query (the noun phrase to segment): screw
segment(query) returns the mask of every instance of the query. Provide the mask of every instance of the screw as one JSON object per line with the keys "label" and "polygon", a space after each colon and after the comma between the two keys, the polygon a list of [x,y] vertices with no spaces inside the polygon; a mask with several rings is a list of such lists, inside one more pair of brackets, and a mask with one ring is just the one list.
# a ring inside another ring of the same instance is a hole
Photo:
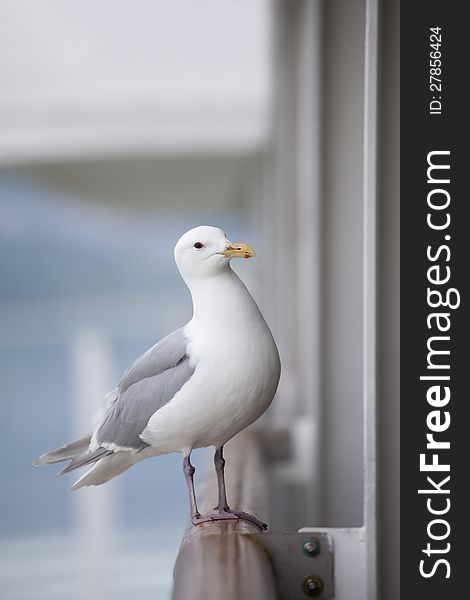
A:
{"label": "screw", "polygon": [[304,542],[302,547],[303,551],[307,556],[312,557],[317,556],[320,552],[320,544],[317,538],[310,538]]}
{"label": "screw", "polygon": [[302,587],[304,594],[311,597],[319,595],[322,591],[324,586],[321,578],[317,576],[313,575],[309,575],[303,580]]}

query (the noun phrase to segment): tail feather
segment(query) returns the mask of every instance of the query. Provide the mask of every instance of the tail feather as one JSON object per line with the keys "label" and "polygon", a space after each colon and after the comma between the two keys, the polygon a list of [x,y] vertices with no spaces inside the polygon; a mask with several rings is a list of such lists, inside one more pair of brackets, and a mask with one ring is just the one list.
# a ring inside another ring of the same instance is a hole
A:
{"label": "tail feather", "polygon": [[76,469],[90,464],[95,463],[106,456],[108,456],[114,452],[103,448],[99,448],[92,452],[88,452],[75,456],[67,466],[58,473],[58,476],[65,474]]}
{"label": "tail feather", "polygon": [[70,489],[74,491],[86,486],[94,486],[103,484],[126,470],[141,459],[141,453],[135,453],[119,451],[111,453],[95,463],[74,483]]}
{"label": "tail feather", "polygon": [[91,435],[89,435],[69,443],[60,448],[46,453],[40,456],[33,464],[35,466],[42,466],[72,459],[86,451],[90,443]]}

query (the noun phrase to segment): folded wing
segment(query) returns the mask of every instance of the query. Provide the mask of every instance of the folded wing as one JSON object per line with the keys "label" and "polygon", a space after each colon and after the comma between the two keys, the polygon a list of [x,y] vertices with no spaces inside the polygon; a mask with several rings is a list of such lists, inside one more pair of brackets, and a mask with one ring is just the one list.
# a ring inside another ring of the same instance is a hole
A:
{"label": "folded wing", "polygon": [[140,437],[152,415],[169,402],[174,396],[193,375],[195,369],[191,365],[186,351],[187,341],[182,328],[165,337],[136,360],[125,373],[118,386],[107,403],[104,414],[92,437],[88,437],[43,455],[35,464],[42,465],[71,459],[70,463],[61,473],[65,473],[85,465],[92,465],[119,451],[128,451],[137,452],[149,446]]}
{"label": "folded wing", "polygon": [[94,437],[97,445],[113,449],[123,449],[140,450],[148,446],[140,437],[149,420],[155,412],[168,403],[190,378],[194,372],[186,352],[187,341],[181,329],[163,339],[144,354],[127,370],[118,387],[116,398],[108,410]]}

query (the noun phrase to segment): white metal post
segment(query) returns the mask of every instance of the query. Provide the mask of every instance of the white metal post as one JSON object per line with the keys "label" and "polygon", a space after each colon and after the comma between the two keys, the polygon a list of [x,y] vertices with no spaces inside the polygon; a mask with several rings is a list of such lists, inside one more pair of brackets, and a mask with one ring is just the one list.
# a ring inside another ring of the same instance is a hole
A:
{"label": "white metal post", "polygon": [[[112,597],[112,581],[110,559],[112,555],[112,532],[113,534],[115,482],[111,482],[104,486],[81,489],[74,497],[74,513],[75,529],[78,541],[82,594],[82,598],[98,598],[105,600]],[[78,331],[72,340],[71,356],[72,360],[73,404],[72,412],[74,433],[78,438],[91,429],[94,418],[102,404],[105,391],[110,388],[112,370],[109,345],[104,335],[93,328],[83,328]]]}

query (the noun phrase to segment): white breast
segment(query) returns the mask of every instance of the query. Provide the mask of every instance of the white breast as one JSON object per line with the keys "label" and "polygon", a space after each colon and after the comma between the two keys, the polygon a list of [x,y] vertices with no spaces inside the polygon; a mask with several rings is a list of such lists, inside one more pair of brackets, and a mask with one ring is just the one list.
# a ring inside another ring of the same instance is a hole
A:
{"label": "white breast", "polygon": [[216,283],[193,299],[195,307],[194,316],[184,330],[189,340],[188,353],[196,371],[190,380],[165,407],[161,408],[150,420],[142,438],[160,452],[185,451],[198,447],[223,444],[254,421],[267,409],[276,391],[280,373],[280,365],[277,349],[270,331],[253,299],[237,276],[230,271],[231,277]]}

